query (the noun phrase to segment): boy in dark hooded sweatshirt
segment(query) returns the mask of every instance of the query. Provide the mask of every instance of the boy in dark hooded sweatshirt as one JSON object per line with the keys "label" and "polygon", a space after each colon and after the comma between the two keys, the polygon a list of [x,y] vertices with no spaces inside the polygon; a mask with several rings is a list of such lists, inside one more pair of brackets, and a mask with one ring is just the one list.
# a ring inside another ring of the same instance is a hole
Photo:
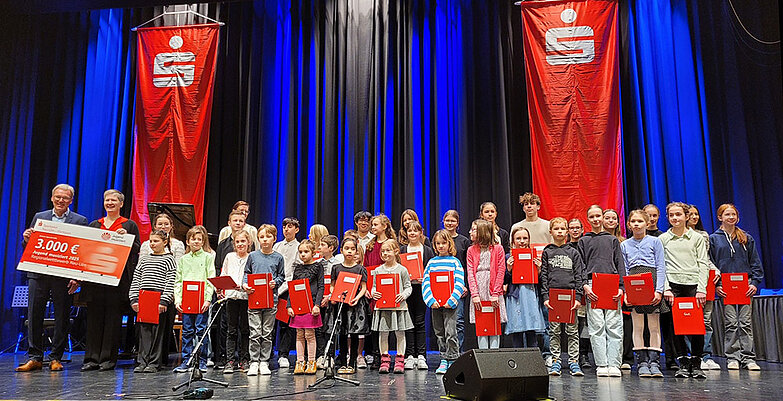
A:
{"label": "boy in dark hooded sweatshirt", "polygon": [[[550,232],[554,240],[554,244],[550,244],[544,249],[541,259],[540,285],[542,298],[546,307],[552,309],[549,302],[549,292],[550,288],[574,290],[575,294],[572,310],[578,309],[581,305],[579,301],[583,294],[583,288],[584,266],[578,250],[568,244],[568,234],[567,221],[561,217],[556,217],[550,221]],[[584,376],[579,364],[579,348],[578,321],[573,323],[549,322],[550,348],[553,358],[552,365],[549,371],[550,375],[560,375],[561,365],[561,328],[564,324],[568,340],[569,371],[572,376]]]}
{"label": "boy in dark hooded sweatshirt", "polygon": [[597,367],[596,372],[597,376],[622,377],[620,369],[623,332],[622,317],[619,307],[615,310],[601,309],[592,308],[592,302],[599,300],[592,290],[592,273],[618,274],[620,276],[618,293],[613,299],[618,302],[623,296],[623,282],[622,278],[625,274],[625,269],[619,241],[615,236],[603,230],[603,211],[598,205],[592,205],[587,212],[588,220],[592,228],[592,232],[586,233],[578,242],[579,251],[585,265],[584,274],[584,292],[588,302],[587,315],[588,325],[595,362]]}

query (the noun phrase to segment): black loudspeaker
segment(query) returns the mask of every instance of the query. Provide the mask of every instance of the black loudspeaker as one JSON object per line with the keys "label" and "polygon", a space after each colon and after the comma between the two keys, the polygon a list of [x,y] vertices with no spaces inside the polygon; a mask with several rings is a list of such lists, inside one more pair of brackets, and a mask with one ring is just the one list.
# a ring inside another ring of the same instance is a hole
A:
{"label": "black loudspeaker", "polygon": [[549,376],[540,352],[537,348],[519,348],[515,349],[471,350],[460,356],[449,368],[443,378],[444,387],[447,395],[456,399],[485,401],[502,400],[533,400],[548,399]]}

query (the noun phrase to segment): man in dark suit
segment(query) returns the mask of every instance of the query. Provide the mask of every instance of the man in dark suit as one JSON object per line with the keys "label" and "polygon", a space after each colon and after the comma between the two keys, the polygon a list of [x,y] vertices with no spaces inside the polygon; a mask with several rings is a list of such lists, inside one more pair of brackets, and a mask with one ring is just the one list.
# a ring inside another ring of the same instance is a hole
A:
{"label": "man in dark suit", "polygon": [[[16,368],[17,373],[42,369],[44,352],[43,324],[46,305],[50,295],[53,302],[55,317],[55,324],[52,349],[49,355],[50,362],[49,367],[51,371],[61,371],[63,367],[61,361],[67,339],[72,295],[79,288],[79,283],[74,280],[28,272],[28,340],[29,344],[28,355],[28,361]],[[69,209],[75,194],[74,188],[67,184],[59,184],[53,188],[51,200],[53,205],[53,209],[36,213],[31,222],[30,227],[23,232],[24,244],[28,242],[32,233],[32,228],[38,219],[86,226],[89,222],[85,217],[74,212]]]}

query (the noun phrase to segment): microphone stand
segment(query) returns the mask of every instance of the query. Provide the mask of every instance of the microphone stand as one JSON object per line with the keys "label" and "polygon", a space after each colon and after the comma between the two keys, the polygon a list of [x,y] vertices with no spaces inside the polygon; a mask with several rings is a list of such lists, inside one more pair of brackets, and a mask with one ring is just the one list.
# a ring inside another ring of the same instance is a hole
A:
{"label": "microphone stand", "polygon": [[361,385],[359,381],[341,377],[335,375],[334,362],[335,349],[331,347],[334,337],[336,329],[339,326],[341,317],[341,313],[347,293],[346,289],[339,297],[342,299],[339,305],[335,322],[331,331],[329,339],[326,345],[324,373],[323,377],[319,379],[314,383],[308,386],[309,389],[312,389],[319,385],[327,380],[332,380],[332,386],[338,381],[357,386]]}
{"label": "microphone stand", "polygon": [[210,314],[210,318],[204,333],[197,343],[192,354],[187,364],[191,370],[191,374],[187,381],[181,383],[176,386],[172,387],[172,391],[176,391],[181,388],[186,386],[189,391],[191,383],[199,381],[210,383],[224,387],[229,387],[228,383],[204,377],[198,366],[200,358],[201,347],[205,338],[208,336],[211,328],[216,316],[218,316],[223,307],[226,297],[224,300],[220,300],[211,306],[211,308],[218,304],[218,311],[214,314]]}

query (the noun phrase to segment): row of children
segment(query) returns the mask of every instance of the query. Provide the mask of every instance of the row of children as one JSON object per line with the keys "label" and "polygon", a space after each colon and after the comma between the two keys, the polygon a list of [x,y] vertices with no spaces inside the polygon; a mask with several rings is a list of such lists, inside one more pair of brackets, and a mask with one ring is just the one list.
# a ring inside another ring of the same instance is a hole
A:
{"label": "row of children", "polygon": [[[751,275],[750,296],[764,276],[751,237],[735,226],[738,219],[736,208],[724,204],[718,212],[722,227],[708,239],[713,245],[707,258],[707,241],[688,227],[690,206],[674,202],[666,208],[672,228],[660,239],[648,234],[661,234],[655,224],[658,212],[654,205],[630,213],[628,225],[634,236],[620,243],[618,213],[593,206],[586,216],[593,230],[581,238],[581,221],[556,218],[549,222],[536,216],[541,202],[534,194],[525,194],[521,200],[527,218],[513,226],[510,235],[496,225],[497,207],[489,201],[481,206],[480,218],[471,224],[470,239],[456,233],[460,216],[453,210],[443,216],[444,229],[436,233],[430,243],[412,210],[404,211],[398,238],[386,216],[359,212],[355,217],[356,229],[345,233],[339,255],[334,256],[338,240],[319,224],[310,229],[310,239],[300,243],[294,238],[299,229],[298,220],[289,217],[283,221],[284,240],[276,243],[277,228],[262,224],[257,230],[245,224],[247,204],[237,206],[229,217],[228,235],[219,244],[219,263],[209,251],[204,228],[196,226],[187,233],[187,252],[177,263],[165,248],[168,239],[165,231],[155,231],[150,238],[151,255],[140,260],[130,297],[132,304],[139,288],[161,291],[161,311],[173,304],[181,311],[181,285],[184,280],[204,281],[216,275],[215,266],[221,266],[219,275],[229,275],[243,285],[219,295],[227,300],[226,374],[241,366],[250,375],[269,374],[276,310],[248,310],[247,295],[254,290],[246,284],[247,274],[272,273],[276,298],[287,299],[287,281],[309,278],[314,307],[309,315],[292,315],[290,323],[279,322],[278,350],[280,367],[288,367],[285,331],[296,330],[296,373],[316,373],[316,356],[323,356],[326,330],[339,321],[339,373],[350,373],[371,363],[383,372],[427,367],[424,317],[429,309],[442,359],[437,371],[442,374],[459,355],[464,338],[463,307],[469,296],[471,323],[484,301],[496,307],[514,346],[539,345],[549,360],[551,374],[560,374],[560,324],[546,324],[549,288],[573,288],[578,297],[585,293],[588,303],[581,325],[588,328],[598,376],[619,376],[623,343],[623,324],[620,310],[591,309],[593,272],[623,275],[650,271],[655,279],[655,298],[652,304],[632,306],[632,349],[637,353],[639,376],[662,376],[658,359],[661,351],[661,325],[666,338],[673,338],[679,363],[678,376],[704,377],[699,364],[705,337],[692,336],[690,357],[683,336],[672,336],[669,306],[675,296],[696,296],[702,306],[710,257],[725,272],[746,271]],[[749,305],[726,308],[726,338],[730,368],[741,363],[749,369],[759,369],[753,360]],[[510,283],[511,248],[524,248],[541,242],[550,243],[536,262],[540,269],[539,285]],[[332,286],[341,271],[360,275],[362,285],[337,318],[335,307],[323,296],[326,284]],[[161,350],[157,328],[141,326],[138,371],[158,371]],[[212,291],[206,290],[201,314],[183,314],[183,364],[189,356],[195,336],[205,330]],[[398,274],[400,285],[396,309],[374,308],[381,295],[370,286],[376,274]],[[428,279],[433,271],[453,271],[453,293],[442,306],[434,300]],[[569,369],[573,375],[580,375],[580,347],[584,366],[586,351],[577,338],[580,324],[569,324],[564,326],[568,339]],[[420,281],[412,281],[399,259],[399,253],[419,252],[427,268]],[[479,348],[499,348],[501,336],[478,336]],[[395,333],[397,357],[392,365],[388,341],[390,331]],[[177,270],[170,290],[159,280]],[[203,353],[199,368],[206,370],[206,357]],[[624,299],[621,282],[616,301]],[[380,265],[369,276],[366,267]],[[325,282],[325,276],[333,277],[331,284]],[[249,325],[249,335],[241,330]],[[185,365],[174,371],[187,371]],[[322,257],[314,262],[314,253]]]}

